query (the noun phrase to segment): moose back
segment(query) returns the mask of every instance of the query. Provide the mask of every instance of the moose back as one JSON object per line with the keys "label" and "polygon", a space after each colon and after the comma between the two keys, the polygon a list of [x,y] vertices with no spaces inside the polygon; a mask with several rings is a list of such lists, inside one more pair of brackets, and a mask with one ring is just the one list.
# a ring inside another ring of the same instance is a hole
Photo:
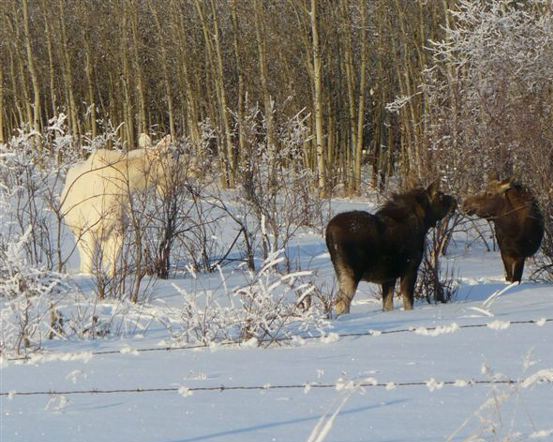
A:
{"label": "moose back", "polygon": [[413,309],[414,293],[418,268],[423,257],[425,236],[427,231],[456,207],[456,199],[439,191],[439,183],[435,182],[425,189],[419,188],[395,196],[373,215],[363,211],[354,211],[338,214],[329,223],[326,230],[326,242],[339,284],[339,291],[335,307],[337,314],[349,313],[350,305],[360,281],[374,282],[382,285],[383,310],[393,310],[393,296],[396,280],[400,278],[404,309],[409,310]]}

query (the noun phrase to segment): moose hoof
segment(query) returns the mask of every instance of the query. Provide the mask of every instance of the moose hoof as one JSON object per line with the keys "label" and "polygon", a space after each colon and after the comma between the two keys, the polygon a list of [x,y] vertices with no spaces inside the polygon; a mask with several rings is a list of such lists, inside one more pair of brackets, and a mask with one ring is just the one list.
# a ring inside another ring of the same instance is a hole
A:
{"label": "moose hoof", "polygon": [[350,304],[345,301],[339,299],[336,303],[335,308],[336,314],[339,315],[346,314],[350,313]]}

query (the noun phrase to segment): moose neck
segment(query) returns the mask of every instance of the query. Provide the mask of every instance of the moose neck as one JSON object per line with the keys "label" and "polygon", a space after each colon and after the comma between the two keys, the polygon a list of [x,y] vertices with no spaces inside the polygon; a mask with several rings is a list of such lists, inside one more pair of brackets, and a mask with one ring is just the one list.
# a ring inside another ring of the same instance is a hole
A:
{"label": "moose neck", "polygon": [[388,218],[396,222],[408,225],[410,230],[419,233],[425,234],[434,223],[429,217],[429,204],[427,195],[424,191],[416,189],[405,194],[395,196],[377,212],[378,216]]}
{"label": "moose neck", "polygon": [[150,152],[150,149],[138,149],[128,153],[121,161],[120,171],[124,174],[130,188],[137,190],[143,190],[155,184],[157,179],[157,173],[158,169],[157,164],[158,159],[154,152]]}
{"label": "moose neck", "polygon": [[495,218],[495,222],[500,222],[504,218],[518,218],[542,220],[542,216],[536,201],[530,193],[523,190],[515,189],[510,189],[505,195],[505,203],[501,210]]}

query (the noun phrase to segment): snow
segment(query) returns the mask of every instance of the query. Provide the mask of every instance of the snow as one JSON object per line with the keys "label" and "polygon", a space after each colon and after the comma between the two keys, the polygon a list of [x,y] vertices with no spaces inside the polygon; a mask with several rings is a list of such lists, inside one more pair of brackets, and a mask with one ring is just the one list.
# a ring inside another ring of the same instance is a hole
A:
{"label": "snow", "polygon": [[444,386],[444,382],[440,382],[433,378],[432,378],[427,381],[426,380],[426,385],[429,391],[432,392],[439,390],[441,390]]}
{"label": "snow", "polygon": [[493,330],[504,330],[510,327],[510,325],[511,325],[509,321],[503,321],[497,320],[492,322],[488,324],[487,323],[487,327]]}
{"label": "snow", "polygon": [[419,327],[414,330],[415,333],[420,335],[427,336],[438,336],[442,334],[448,334],[457,332],[460,328],[455,322],[449,325],[439,326],[432,329],[428,329],[424,327]]}
{"label": "snow", "polygon": [[528,388],[535,385],[537,383],[542,382],[546,382],[553,383],[553,369],[545,369],[537,372],[525,379],[521,384],[521,388]]}
{"label": "snow", "polygon": [[[380,441],[384,442],[489,440],[497,441],[552,440],[553,404],[553,286],[527,281],[506,291],[486,307],[482,304],[505,287],[499,253],[465,248],[464,241],[459,237],[446,259],[458,271],[460,283],[455,302],[433,306],[420,301],[412,312],[402,311],[398,298],[395,311],[383,313],[375,285],[361,283],[350,314],[326,322],[320,330],[298,328],[290,339],[267,346],[253,338],[239,345],[220,342],[202,346],[179,345],[167,329],[154,322],[116,338],[44,342],[44,350],[23,361],[1,358],[1,442],[68,441],[88,442],[305,441]],[[193,296],[200,305],[208,294],[216,299],[241,283],[238,269],[222,268],[222,274],[204,274],[158,283],[152,290],[150,303],[140,311],[143,317],[167,314]],[[321,235],[306,231],[290,246],[301,263],[301,271],[280,283],[315,274],[320,286],[333,287],[334,273]],[[119,304],[98,304],[97,311],[117,311],[123,309]],[[90,284],[85,276],[73,276],[85,293]]]}
{"label": "snow", "polygon": [[553,435],[553,430],[544,430],[542,431],[538,431],[531,434],[530,434],[529,438],[531,439],[535,439],[546,438],[552,435]]}

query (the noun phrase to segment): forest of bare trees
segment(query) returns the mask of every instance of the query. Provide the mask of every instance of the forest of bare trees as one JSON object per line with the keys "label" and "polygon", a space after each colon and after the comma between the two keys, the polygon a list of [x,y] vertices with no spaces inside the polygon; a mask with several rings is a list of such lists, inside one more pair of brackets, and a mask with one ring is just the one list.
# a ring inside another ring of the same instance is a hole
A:
{"label": "forest of bare trees", "polygon": [[[551,0],[253,0],[0,0],[0,144],[25,126],[41,134],[51,118],[65,113],[69,132],[77,139],[93,139],[104,132],[116,133],[127,150],[136,146],[139,133],[167,134],[187,139],[210,164],[224,187],[234,187],[243,181],[253,154],[262,142],[273,168],[294,160],[316,175],[312,189],[320,195],[364,193],[367,189],[388,190],[390,182],[401,188],[441,177],[451,192],[461,196],[471,187],[478,188],[491,176],[513,176],[536,190],[546,216],[547,231],[552,233],[553,195],[551,180],[553,173],[553,21]],[[296,117],[308,128],[301,154],[288,159],[281,151],[283,126]],[[549,233],[545,244],[553,253],[553,242]],[[37,149],[48,149],[48,145],[37,142]]]}
{"label": "forest of bare trees", "polygon": [[[364,0],[155,0],[90,1],[86,0],[1,0],[0,5],[0,142],[26,122],[39,132],[51,117],[64,112],[73,135],[94,137],[108,125],[119,126],[120,137],[133,147],[139,133],[149,131],[200,138],[199,123],[208,121],[217,130],[211,154],[216,154],[227,185],[233,185],[246,149],[242,128],[249,108],[259,102],[264,118],[259,131],[274,151],[279,148],[277,125],[302,111],[307,116],[313,137],[305,146],[304,165],[318,172],[320,189],[339,183],[356,192],[362,181],[361,165],[370,162],[373,172],[372,185],[383,184],[396,167],[421,174],[425,126],[419,124],[426,107],[419,91],[423,70],[432,64],[432,55],[427,49],[429,42],[443,39],[445,26],[456,1]],[[388,113],[385,106],[399,97],[413,97],[403,114]]]}

